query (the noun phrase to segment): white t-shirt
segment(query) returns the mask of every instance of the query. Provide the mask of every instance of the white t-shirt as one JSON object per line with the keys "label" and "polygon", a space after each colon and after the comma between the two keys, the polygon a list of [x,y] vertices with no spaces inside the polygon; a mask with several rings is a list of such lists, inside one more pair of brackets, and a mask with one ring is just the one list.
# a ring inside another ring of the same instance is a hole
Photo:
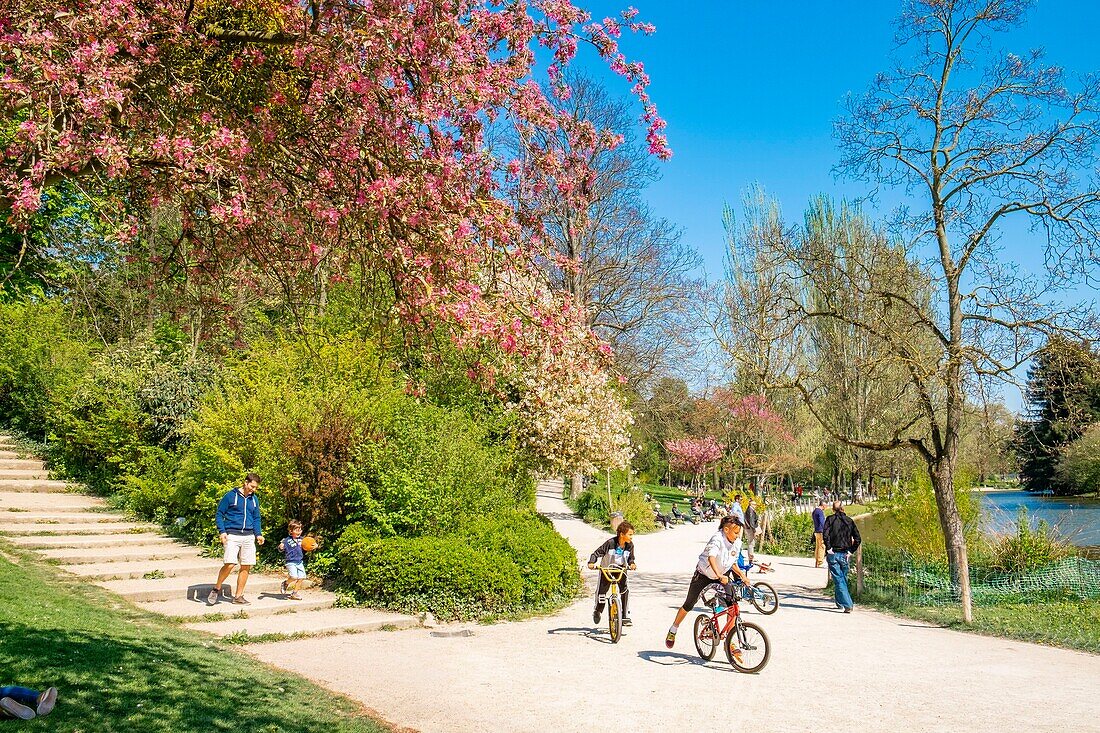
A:
{"label": "white t-shirt", "polygon": [[726,572],[732,567],[735,560],[741,551],[742,543],[740,537],[732,543],[726,537],[724,531],[720,530],[711,537],[698,559],[697,570],[711,579],[719,580],[711,567],[708,558],[715,557],[719,568]]}

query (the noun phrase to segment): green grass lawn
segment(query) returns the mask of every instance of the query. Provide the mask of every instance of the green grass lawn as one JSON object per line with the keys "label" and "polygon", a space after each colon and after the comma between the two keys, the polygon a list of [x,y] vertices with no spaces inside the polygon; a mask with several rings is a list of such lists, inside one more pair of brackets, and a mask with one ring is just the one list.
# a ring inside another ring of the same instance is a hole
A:
{"label": "green grass lawn", "polygon": [[894,600],[876,599],[872,594],[864,594],[857,602],[867,603],[901,615],[934,623],[950,628],[1074,649],[1100,654],[1100,603],[1093,601],[1063,600],[1058,601],[1044,600],[1026,603],[1012,603],[974,607],[974,622],[969,625],[963,623],[959,606],[921,606],[905,604]]}
{"label": "green grass lawn", "polygon": [[30,555],[0,553],[0,669],[5,670],[3,684],[16,684],[41,689],[54,684],[60,690],[58,708],[48,717],[18,724],[19,730],[149,733],[189,731],[299,731],[374,733],[390,729],[367,715],[354,703],[295,675],[269,668],[217,641],[135,608],[100,588],[60,577],[53,568],[34,561]]}

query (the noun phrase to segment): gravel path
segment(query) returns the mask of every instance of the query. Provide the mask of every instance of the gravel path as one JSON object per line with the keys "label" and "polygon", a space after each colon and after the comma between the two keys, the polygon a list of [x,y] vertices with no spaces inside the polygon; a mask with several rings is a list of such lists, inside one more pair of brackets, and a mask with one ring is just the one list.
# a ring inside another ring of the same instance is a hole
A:
{"label": "gravel path", "polygon": [[[827,576],[804,559],[775,558],[776,572],[767,577],[780,593],[782,608],[769,618],[745,612],[767,630],[772,643],[771,663],[757,676],[735,673],[719,651],[714,662],[704,665],[694,652],[688,616],[674,650],[665,650],[662,639],[686,588],[696,556],[717,524],[676,528],[636,538],[640,569],[630,577],[633,621],[618,646],[592,627],[590,599],[583,599],[555,616],[489,626],[454,626],[435,632],[417,629],[251,645],[247,650],[260,660],[298,672],[358,700],[398,726],[420,731],[551,731],[555,733],[615,728],[639,732],[753,729],[772,732],[958,731],[1000,733],[1015,729],[1080,733],[1100,732],[1094,697],[1100,689],[1100,656],[951,631],[863,609],[844,616],[820,593]],[[585,557],[606,536],[571,516],[555,491],[539,491],[538,506]]]}

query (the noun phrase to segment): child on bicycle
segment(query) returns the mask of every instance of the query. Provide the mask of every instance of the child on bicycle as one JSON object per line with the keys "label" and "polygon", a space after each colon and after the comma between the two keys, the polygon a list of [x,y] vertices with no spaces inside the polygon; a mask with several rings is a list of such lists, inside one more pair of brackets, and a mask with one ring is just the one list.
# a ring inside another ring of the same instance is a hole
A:
{"label": "child on bicycle", "polygon": [[[599,546],[591,555],[587,565],[589,569],[595,569],[597,561],[602,561],[603,566],[623,567],[632,571],[636,569],[636,559],[633,541],[634,527],[626,520],[619,524],[615,535]],[[601,572],[599,579],[595,600],[595,607],[593,613],[593,622],[599,624],[605,599],[610,583]],[[629,614],[627,577],[624,572],[619,583],[622,597],[623,625],[628,626],[632,625]]]}
{"label": "child on bicycle", "polygon": [[708,542],[698,559],[696,568],[690,583],[686,599],[682,606],[677,611],[674,622],[667,633],[665,643],[667,648],[673,648],[679,625],[695,605],[703,589],[714,582],[728,585],[731,572],[740,578],[747,587],[751,585],[747,574],[735,565],[741,550],[741,542],[740,537],[743,525],[741,519],[734,515],[730,515],[721,519],[718,531]]}

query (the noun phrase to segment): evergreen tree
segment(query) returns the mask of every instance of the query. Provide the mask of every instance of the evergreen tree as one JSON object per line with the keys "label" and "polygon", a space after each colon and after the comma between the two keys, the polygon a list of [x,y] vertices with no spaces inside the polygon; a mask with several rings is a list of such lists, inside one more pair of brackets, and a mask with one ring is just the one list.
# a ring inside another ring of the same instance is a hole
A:
{"label": "evergreen tree", "polygon": [[1059,476],[1056,469],[1062,450],[1081,436],[1089,425],[1100,420],[1100,358],[1087,345],[1053,336],[1038,354],[1029,372],[1027,389],[1028,419],[1017,424],[1014,446],[1020,465],[1021,480],[1026,489],[1037,491],[1049,489],[1060,495],[1081,493],[1086,487],[1076,485]]}

